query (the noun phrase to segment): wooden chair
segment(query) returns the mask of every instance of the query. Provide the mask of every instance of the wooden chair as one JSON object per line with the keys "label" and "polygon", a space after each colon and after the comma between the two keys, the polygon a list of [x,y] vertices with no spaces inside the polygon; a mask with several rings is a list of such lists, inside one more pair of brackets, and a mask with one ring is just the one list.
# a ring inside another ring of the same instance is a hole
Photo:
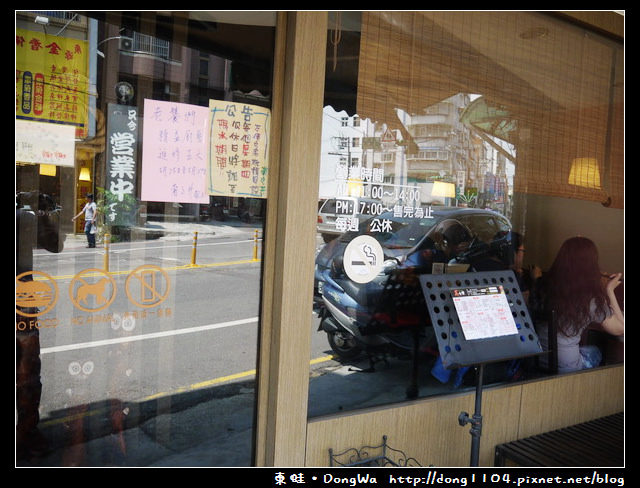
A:
{"label": "wooden chair", "polygon": [[[546,310],[537,313],[533,318],[535,324],[539,324],[546,323],[547,327],[547,348],[544,352],[548,357],[547,365],[545,366],[540,363],[540,356],[536,356],[535,366],[537,370],[542,371],[553,376],[558,373],[558,362],[557,339],[557,328],[554,310]],[[539,330],[541,327],[535,327]]]}

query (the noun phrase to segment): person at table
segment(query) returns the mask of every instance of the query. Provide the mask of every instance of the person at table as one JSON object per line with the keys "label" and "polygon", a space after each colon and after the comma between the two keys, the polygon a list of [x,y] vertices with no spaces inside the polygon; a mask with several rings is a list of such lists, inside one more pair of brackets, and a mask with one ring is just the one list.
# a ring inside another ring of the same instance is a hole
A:
{"label": "person at table", "polygon": [[[536,296],[533,307],[554,311],[557,330],[558,373],[562,373],[597,367],[602,359],[602,352],[594,345],[581,345],[581,340],[590,325],[594,323],[600,324],[602,330],[614,336],[624,335],[624,316],[615,295],[615,290],[621,281],[621,273],[608,275],[603,284],[597,247],[593,241],[585,237],[578,236],[567,239],[561,246],[549,271],[538,280],[535,287]],[[538,323],[536,327],[543,348],[548,349],[546,323]]]}

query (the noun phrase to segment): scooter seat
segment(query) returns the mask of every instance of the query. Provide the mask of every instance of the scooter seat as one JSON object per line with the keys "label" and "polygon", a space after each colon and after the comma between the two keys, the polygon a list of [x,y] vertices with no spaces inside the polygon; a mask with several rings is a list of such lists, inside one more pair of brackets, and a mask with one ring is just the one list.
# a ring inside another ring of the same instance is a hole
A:
{"label": "scooter seat", "polygon": [[372,306],[377,303],[383,290],[383,288],[373,281],[373,283],[359,284],[349,280],[341,280],[339,284],[345,292],[348,295],[359,304],[364,307]]}

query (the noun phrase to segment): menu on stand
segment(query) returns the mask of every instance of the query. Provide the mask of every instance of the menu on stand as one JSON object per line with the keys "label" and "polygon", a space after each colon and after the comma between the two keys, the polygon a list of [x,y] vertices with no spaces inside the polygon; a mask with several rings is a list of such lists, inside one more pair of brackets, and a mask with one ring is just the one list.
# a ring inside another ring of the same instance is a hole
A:
{"label": "menu on stand", "polygon": [[518,332],[506,295],[502,286],[484,286],[472,288],[458,288],[450,290],[454,304],[464,335],[467,340],[483,339],[517,334]]}

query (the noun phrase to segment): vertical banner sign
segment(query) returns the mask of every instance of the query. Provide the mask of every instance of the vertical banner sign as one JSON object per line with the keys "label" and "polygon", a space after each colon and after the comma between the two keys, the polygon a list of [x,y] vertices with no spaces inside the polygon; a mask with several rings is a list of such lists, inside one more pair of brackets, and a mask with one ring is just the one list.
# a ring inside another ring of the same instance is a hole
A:
{"label": "vertical banner sign", "polygon": [[58,124],[67,124],[75,127],[75,138],[87,138],[87,118],[89,85],[88,81],[87,42],[80,40],[62,37],[16,28],[16,118],[20,119]]}
{"label": "vertical banner sign", "polygon": [[137,107],[114,104],[108,104],[107,138],[106,189],[105,203],[106,207],[105,215],[106,221],[112,225],[132,225],[135,221],[135,214],[137,207],[135,195],[138,137],[138,112]]}
{"label": "vertical banner sign", "polygon": [[206,188],[208,137],[208,108],[187,104],[145,99],[144,111],[143,148],[141,195],[141,200],[168,202],[209,204],[209,198]]}
{"label": "vertical banner sign", "polygon": [[210,140],[207,177],[208,181],[208,191],[210,195],[262,198],[266,198],[268,175],[268,142],[270,118],[269,109],[253,105],[231,102],[211,100],[209,105],[210,113]]}

